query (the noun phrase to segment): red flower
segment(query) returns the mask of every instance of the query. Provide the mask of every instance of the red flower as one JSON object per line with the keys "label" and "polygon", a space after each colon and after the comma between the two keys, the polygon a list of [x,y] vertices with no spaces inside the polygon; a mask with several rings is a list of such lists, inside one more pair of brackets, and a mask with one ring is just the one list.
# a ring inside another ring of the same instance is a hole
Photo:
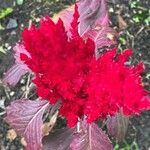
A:
{"label": "red flower", "polygon": [[142,110],[150,108],[150,102],[147,97],[148,93],[143,87],[142,82],[142,80],[140,74],[143,72],[144,68],[142,63],[140,63],[136,66],[129,66],[125,65],[126,60],[127,60],[132,53],[132,51],[130,50],[126,50],[122,53],[117,56],[116,55],[116,49],[112,49],[106,53],[102,55],[102,56],[99,60],[91,62],[91,66],[93,66],[90,73],[88,77],[88,82],[87,93],[89,93],[89,95],[85,108],[84,113],[85,113],[87,117],[89,122],[92,122],[100,118],[106,117],[108,115],[113,115],[117,112],[122,108],[125,115],[139,114]]}
{"label": "red flower", "polygon": [[[37,88],[38,95],[43,98],[48,99],[51,103],[55,103],[60,97],[62,100],[62,106],[61,111],[63,115],[70,116],[76,116],[76,118],[81,115],[81,108],[82,104],[78,104],[78,102],[84,103],[83,97],[84,93],[84,83],[85,85],[87,75],[90,70],[89,65],[91,59],[95,59],[94,53],[95,45],[93,41],[89,39],[85,41],[85,40],[80,37],[78,33],[78,19],[79,15],[76,6],[76,10],[74,15],[74,19],[72,22],[72,30],[71,28],[72,37],[68,38],[62,21],[60,19],[55,25],[49,17],[42,18],[41,23],[39,29],[33,26],[29,29],[25,29],[22,35],[23,44],[26,49],[31,57],[29,57],[25,54],[21,54],[21,58],[35,74],[35,78],[33,82],[36,84]],[[77,108],[75,109],[70,108],[69,113],[75,115],[69,115],[68,110],[68,106]],[[62,109],[67,107],[67,111]],[[73,103],[77,103],[74,107]],[[73,125],[76,123],[74,121]],[[74,120],[78,120],[71,118]]]}
{"label": "red flower", "polygon": [[143,88],[140,74],[143,70],[143,65],[139,63],[136,67],[124,65],[126,60],[131,54],[131,50],[127,50],[123,53],[115,57],[116,51],[115,49],[109,51],[102,55],[100,59],[96,60],[94,55],[95,43],[89,39],[86,40],[80,37],[78,33],[78,20],[79,16],[76,5],[73,22],[71,24],[72,29],[70,29],[72,36],[68,37],[62,21],[60,19],[56,24],[48,17],[42,18],[40,25],[37,29],[34,25],[29,29],[25,29],[22,35],[22,43],[30,56],[23,54],[20,55],[21,59],[35,74],[35,78],[33,81],[37,87],[37,92],[39,96],[50,101],[50,103],[55,103],[60,97],[62,101],[62,105],[60,109],[60,114],[67,117],[68,123],[70,127],[74,126],[77,122],[79,117],[86,115],[89,122],[95,121],[100,118],[115,114],[121,107],[126,115],[135,114],[146,108],[150,108],[150,103],[146,97],[147,93]]}

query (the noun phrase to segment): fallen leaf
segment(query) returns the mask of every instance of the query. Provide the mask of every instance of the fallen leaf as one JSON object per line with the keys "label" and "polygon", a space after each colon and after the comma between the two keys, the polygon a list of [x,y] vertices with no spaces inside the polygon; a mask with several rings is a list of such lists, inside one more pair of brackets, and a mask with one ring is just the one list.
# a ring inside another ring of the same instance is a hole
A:
{"label": "fallen leaf", "polygon": [[53,128],[57,120],[58,112],[57,110],[55,113],[51,118],[49,122],[44,123],[42,127],[43,135],[44,136],[50,135],[49,134],[49,133]]}
{"label": "fallen leaf", "polygon": [[6,134],[7,140],[8,138],[11,142],[16,139],[17,135],[17,134],[14,129],[9,129],[7,132],[7,136]]}
{"label": "fallen leaf", "polygon": [[118,25],[119,23],[119,28],[122,30],[126,29],[128,26],[128,25],[121,15],[117,15]]}

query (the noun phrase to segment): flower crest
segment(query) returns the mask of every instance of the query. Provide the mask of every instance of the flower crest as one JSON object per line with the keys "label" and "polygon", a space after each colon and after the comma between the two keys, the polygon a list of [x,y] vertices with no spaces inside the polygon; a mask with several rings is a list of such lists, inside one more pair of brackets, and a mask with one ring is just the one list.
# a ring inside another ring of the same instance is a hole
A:
{"label": "flower crest", "polygon": [[38,96],[49,101],[51,103],[56,103],[58,99],[61,99],[62,105],[61,103],[60,114],[67,117],[69,126],[72,127],[77,123],[78,119],[85,115],[89,123],[101,118],[105,118],[109,115],[115,115],[121,108],[125,115],[139,114],[144,109],[150,109],[150,102],[148,97],[148,93],[143,87],[140,74],[142,73],[144,68],[142,63],[140,63],[136,66],[127,66],[125,63],[127,59],[131,56],[132,52],[131,50],[126,50],[122,53],[116,55],[116,49],[111,49],[106,52],[96,61],[95,54],[96,42],[89,38],[81,37],[78,31],[79,17],[78,8],[76,4],[70,30],[71,36],[67,34],[68,30],[65,29],[63,21],[60,18],[56,24],[48,17],[42,17],[39,27],[32,26],[30,29],[25,29],[22,34],[22,44],[28,53],[20,53],[20,58],[22,62],[27,65],[30,70],[34,73],[35,77],[33,81],[37,88],[37,92]]}

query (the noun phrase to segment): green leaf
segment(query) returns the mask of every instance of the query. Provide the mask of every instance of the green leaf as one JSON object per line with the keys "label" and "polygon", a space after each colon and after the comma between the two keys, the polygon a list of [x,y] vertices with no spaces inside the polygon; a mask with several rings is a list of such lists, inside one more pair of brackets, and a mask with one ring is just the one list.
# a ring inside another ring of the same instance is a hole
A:
{"label": "green leaf", "polygon": [[17,1],[17,5],[22,5],[24,1],[25,0],[17,0],[16,3]]}
{"label": "green leaf", "polygon": [[4,30],[5,29],[0,22],[0,30]]}
{"label": "green leaf", "polygon": [[6,54],[7,50],[6,52],[6,48],[5,50],[1,45],[0,47],[0,51],[1,53]]}
{"label": "green leaf", "polygon": [[119,40],[122,45],[126,45],[126,39],[124,37],[120,37]]}
{"label": "green leaf", "polygon": [[137,6],[137,1],[131,1],[130,4],[131,9],[132,8],[136,8]]}
{"label": "green leaf", "polygon": [[139,17],[134,17],[133,20],[134,22],[139,23],[140,21]]}
{"label": "green leaf", "polygon": [[0,19],[6,18],[5,17],[13,12],[13,8],[9,8],[9,7],[5,9],[2,9],[0,12]]}
{"label": "green leaf", "polygon": [[144,21],[148,27],[150,24],[150,16],[148,16]]}

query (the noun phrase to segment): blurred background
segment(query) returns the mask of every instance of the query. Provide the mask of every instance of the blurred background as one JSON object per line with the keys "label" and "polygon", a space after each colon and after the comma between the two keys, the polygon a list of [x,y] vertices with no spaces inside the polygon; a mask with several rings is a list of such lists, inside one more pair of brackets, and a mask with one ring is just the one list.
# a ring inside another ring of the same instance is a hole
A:
{"label": "blurred background", "polygon": [[[130,63],[135,64],[142,60],[145,65],[145,71],[142,75],[143,79],[143,83],[146,89],[150,91],[150,0],[108,0],[109,12],[110,14],[111,26],[116,29],[119,33],[118,45],[118,49],[121,51],[126,48],[132,48],[134,52],[134,56],[132,58]],[[72,0],[0,0],[0,79],[1,79],[10,66],[14,63],[13,52],[12,48],[19,39],[20,41],[20,36],[23,29],[29,25],[32,22],[38,25],[41,16],[46,15],[52,16],[75,2]],[[22,150],[26,144],[23,138],[19,137],[14,130],[9,127],[3,119],[5,115],[5,109],[10,103],[12,101],[21,97],[24,92],[25,88],[28,83],[29,75],[25,75],[19,83],[14,87],[3,86],[0,80],[0,150]],[[126,138],[123,142],[119,143],[114,142],[114,150],[150,150],[150,111],[141,113],[143,114],[139,116],[133,116],[130,120],[128,131]],[[35,92],[29,95],[31,97],[35,97]],[[64,123],[58,120],[58,124],[62,124]]]}

